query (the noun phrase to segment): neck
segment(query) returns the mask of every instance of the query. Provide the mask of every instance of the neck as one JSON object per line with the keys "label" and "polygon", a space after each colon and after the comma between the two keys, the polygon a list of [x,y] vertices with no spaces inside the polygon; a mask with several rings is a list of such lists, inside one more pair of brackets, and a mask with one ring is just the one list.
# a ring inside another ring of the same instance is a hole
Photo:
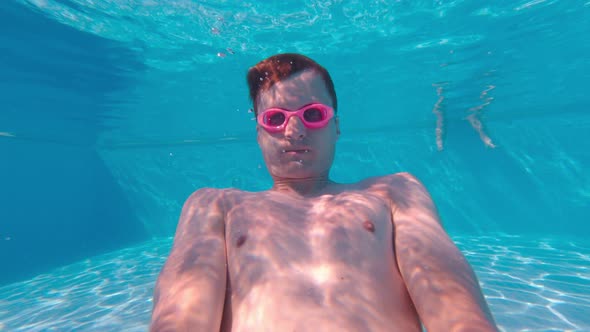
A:
{"label": "neck", "polygon": [[320,193],[330,185],[335,183],[330,180],[327,174],[321,176],[297,179],[291,178],[285,178],[273,177],[274,184],[271,190],[291,194],[302,197],[316,195]]}

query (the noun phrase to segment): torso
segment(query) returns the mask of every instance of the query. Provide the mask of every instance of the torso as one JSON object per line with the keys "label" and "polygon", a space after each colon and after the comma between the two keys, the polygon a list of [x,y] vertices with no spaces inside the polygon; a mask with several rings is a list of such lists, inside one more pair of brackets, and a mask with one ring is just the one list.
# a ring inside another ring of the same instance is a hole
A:
{"label": "torso", "polygon": [[393,241],[394,230],[389,199],[379,188],[379,180],[375,179],[354,185],[339,185],[329,194],[311,198],[298,198],[274,191],[251,193],[231,190],[226,192],[226,243],[228,270],[228,286],[222,326],[223,331],[420,331],[420,322],[405,287],[396,263]]}

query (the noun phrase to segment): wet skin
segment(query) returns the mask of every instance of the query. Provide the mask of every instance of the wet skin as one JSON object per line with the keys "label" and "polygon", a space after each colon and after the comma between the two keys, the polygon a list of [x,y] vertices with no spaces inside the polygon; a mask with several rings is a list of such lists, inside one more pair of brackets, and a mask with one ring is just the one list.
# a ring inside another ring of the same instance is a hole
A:
{"label": "wet skin", "polygon": [[[283,132],[273,133],[257,128],[257,138],[267,167],[273,179],[273,186],[269,191],[253,193],[232,189],[222,190],[207,188],[196,191],[184,204],[171,253],[159,276],[155,287],[151,331],[419,331],[421,321],[429,331],[497,331],[495,324],[472,269],[443,228],[434,204],[426,188],[412,174],[402,173],[372,178],[353,184],[336,184],[328,176],[340,131],[338,118],[334,118],[325,128],[308,130],[299,118],[291,117]],[[331,106],[331,100],[320,77],[314,72],[303,72],[273,85],[256,102],[260,111],[273,106],[294,111],[315,101]]]}
{"label": "wet skin", "polygon": [[312,198],[296,198],[278,192],[248,193],[231,190],[222,194],[228,206],[225,231],[229,277],[221,331],[389,331],[393,328],[403,331],[418,331],[421,325],[396,264],[393,240],[392,210],[386,194],[379,189],[379,178],[354,185],[331,185],[321,194]]}

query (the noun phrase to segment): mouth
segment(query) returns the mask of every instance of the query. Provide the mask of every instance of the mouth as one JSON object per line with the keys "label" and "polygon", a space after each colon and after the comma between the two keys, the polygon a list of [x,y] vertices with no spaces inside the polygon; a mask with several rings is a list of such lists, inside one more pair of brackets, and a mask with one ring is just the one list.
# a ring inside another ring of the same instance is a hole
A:
{"label": "mouth", "polygon": [[310,152],[310,150],[305,148],[301,148],[299,149],[284,149],[281,151],[282,153],[291,154],[305,154]]}

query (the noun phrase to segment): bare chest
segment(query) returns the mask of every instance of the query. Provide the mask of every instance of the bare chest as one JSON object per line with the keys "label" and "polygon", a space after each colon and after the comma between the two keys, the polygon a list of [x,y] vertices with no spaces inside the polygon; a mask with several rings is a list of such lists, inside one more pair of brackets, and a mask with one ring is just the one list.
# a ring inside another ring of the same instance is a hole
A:
{"label": "bare chest", "polygon": [[393,259],[392,226],[389,205],[379,197],[363,194],[350,193],[311,200],[290,200],[281,198],[247,199],[240,203],[227,215],[226,226],[226,244],[230,276],[243,285],[252,286],[262,279],[298,275],[302,280],[309,278],[310,282],[325,282],[351,275],[375,273],[384,266],[383,262]]}
{"label": "bare chest", "polygon": [[[379,197],[365,194],[348,193],[309,201],[296,201],[270,197],[263,199],[247,199],[235,205],[226,217],[226,242],[229,278],[224,318],[226,331],[267,330],[303,331],[313,329],[319,331],[348,330],[352,331],[385,330],[393,323],[400,325],[402,314],[409,306],[409,301],[396,267],[392,240],[393,228],[389,203]],[[270,322],[281,322],[282,326],[278,328]]]}

